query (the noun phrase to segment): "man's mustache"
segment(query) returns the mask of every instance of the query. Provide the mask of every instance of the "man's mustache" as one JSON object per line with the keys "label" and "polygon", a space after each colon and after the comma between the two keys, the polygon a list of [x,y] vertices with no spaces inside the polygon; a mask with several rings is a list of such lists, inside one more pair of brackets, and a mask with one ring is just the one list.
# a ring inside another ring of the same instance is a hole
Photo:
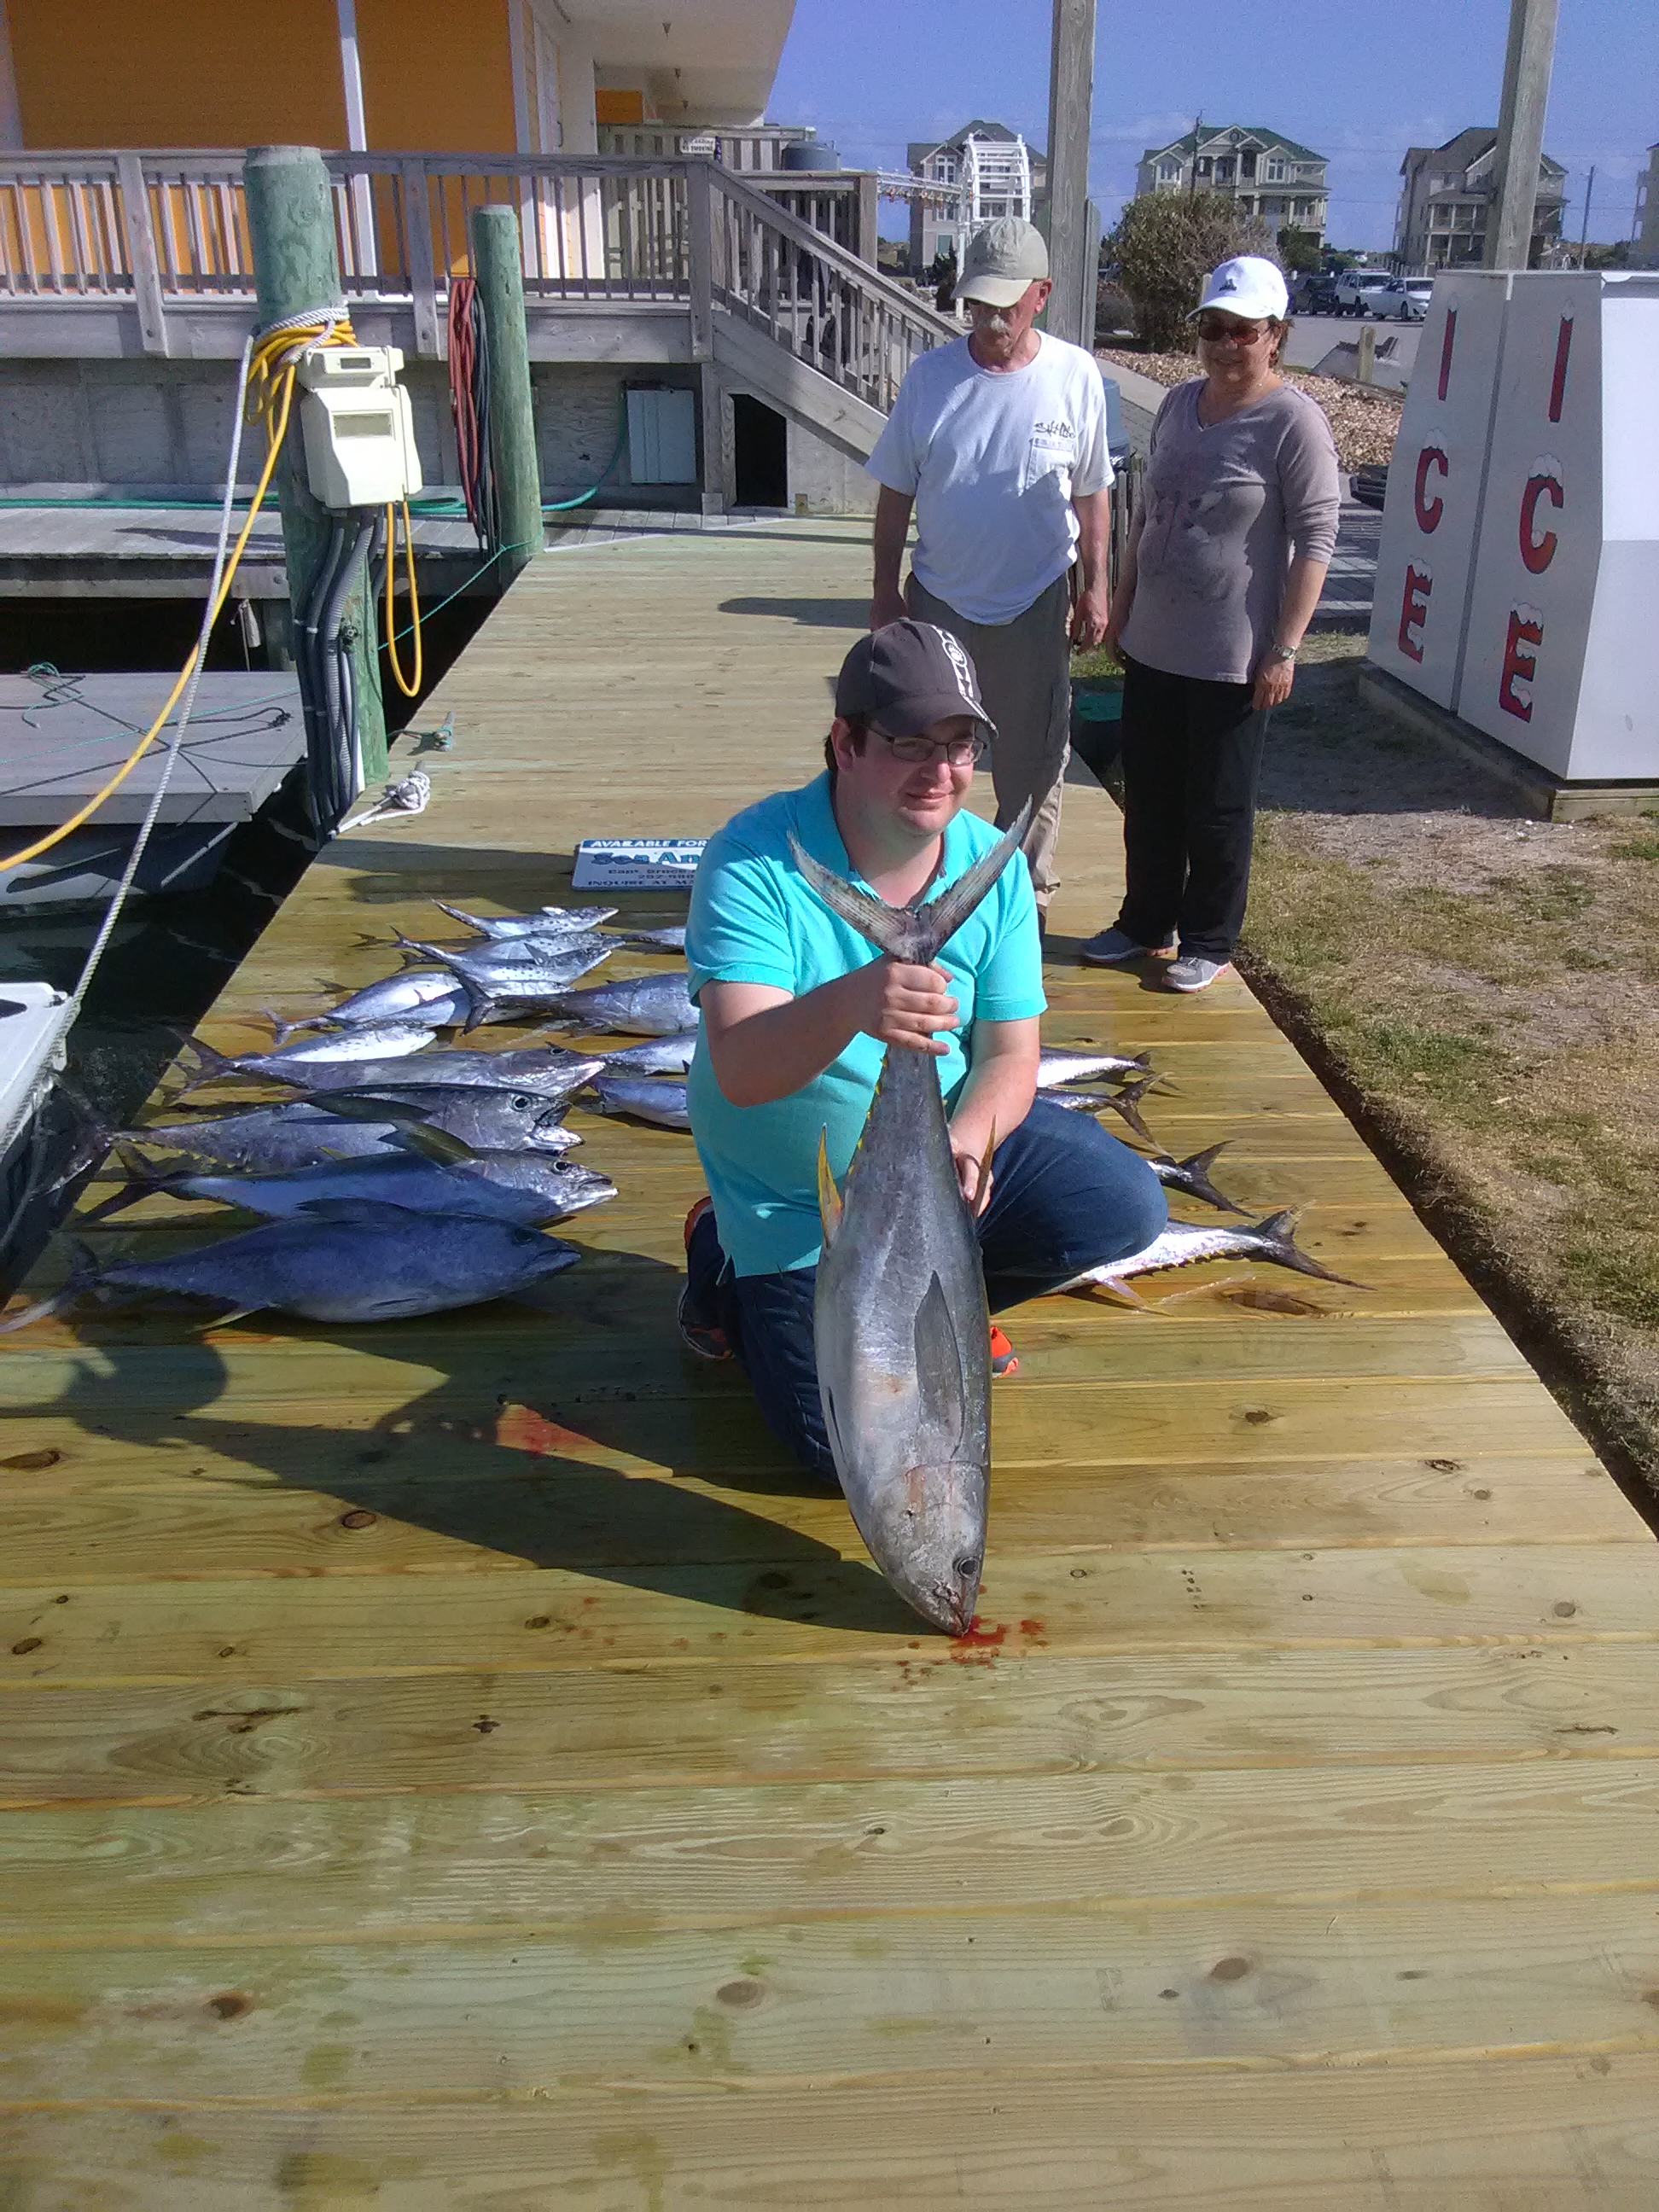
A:
{"label": "man's mustache", "polygon": [[975,330],[999,334],[1006,334],[1012,327],[1006,314],[1000,310],[970,307],[971,319]]}

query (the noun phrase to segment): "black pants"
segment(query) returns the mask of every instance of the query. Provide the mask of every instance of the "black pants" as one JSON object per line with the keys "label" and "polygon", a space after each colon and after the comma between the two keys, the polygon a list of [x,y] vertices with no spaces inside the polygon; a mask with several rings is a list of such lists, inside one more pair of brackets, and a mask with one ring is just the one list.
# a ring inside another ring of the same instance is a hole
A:
{"label": "black pants", "polygon": [[1117,926],[1143,945],[1160,945],[1178,929],[1181,952],[1224,963],[1231,956],[1245,917],[1258,773],[1271,711],[1252,708],[1253,686],[1171,675],[1126,656],[1121,722],[1127,889]]}

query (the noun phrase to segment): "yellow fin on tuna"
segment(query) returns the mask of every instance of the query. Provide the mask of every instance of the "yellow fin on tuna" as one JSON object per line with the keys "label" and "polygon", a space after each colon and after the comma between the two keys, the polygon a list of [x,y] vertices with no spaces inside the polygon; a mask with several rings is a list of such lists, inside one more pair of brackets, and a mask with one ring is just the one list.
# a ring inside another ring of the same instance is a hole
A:
{"label": "yellow fin on tuna", "polygon": [[817,1186],[820,1212],[825,1245],[831,1243],[840,1229],[843,1207],[829,1163],[827,1151],[827,1129],[821,1130],[817,1164]]}

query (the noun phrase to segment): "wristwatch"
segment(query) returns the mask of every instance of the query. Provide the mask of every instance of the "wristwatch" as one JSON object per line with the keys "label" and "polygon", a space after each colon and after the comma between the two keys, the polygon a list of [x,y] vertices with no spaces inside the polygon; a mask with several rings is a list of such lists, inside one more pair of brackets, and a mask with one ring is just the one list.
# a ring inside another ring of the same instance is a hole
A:
{"label": "wristwatch", "polygon": [[1276,644],[1270,648],[1269,658],[1285,663],[1293,663],[1296,659],[1298,647]]}

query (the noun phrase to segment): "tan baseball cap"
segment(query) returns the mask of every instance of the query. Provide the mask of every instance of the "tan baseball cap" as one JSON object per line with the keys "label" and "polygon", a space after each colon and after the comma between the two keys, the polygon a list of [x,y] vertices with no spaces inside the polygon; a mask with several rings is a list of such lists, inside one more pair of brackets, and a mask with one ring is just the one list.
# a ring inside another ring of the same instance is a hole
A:
{"label": "tan baseball cap", "polygon": [[1002,217],[973,234],[965,250],[963,270],[953,295],[958,301],[973,301],[1000,308],[1013,307],[1034,281],[1047,280],[1050,275],[1048,249],[1042,233],[1035,225],[1017,217]]}

